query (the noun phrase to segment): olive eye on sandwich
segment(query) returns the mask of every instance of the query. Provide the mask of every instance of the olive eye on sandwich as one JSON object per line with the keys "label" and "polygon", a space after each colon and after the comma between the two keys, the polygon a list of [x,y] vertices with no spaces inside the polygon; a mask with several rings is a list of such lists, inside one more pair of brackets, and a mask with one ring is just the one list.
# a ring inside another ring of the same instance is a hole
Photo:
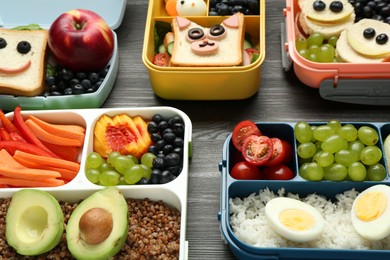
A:
{"label": "olive eye on sandwich", "polygon": [[205,33],[204,33],[203,29],[199,28],[190,28],[192,29],[188,30],[187,38],[190,42],[193,41],[200,40],[204,38],[205,37]]}
{"label": "olive eye on sandwich", "polygon": [[6,47],[7,45],[7,43],[5,39],[4,38],[0,38],[0,49],[2,49]]}
{"label": "olive eye on sandwich", "polygon": [[207,36],[211,39],[216,40],[224,38],[226,35],[226,31],[224,27],[222,25],[218,24],[219,25],[214,25],[209,28]]}
{"label": "olive eye on sandwich", "polygon": [[29,42],[25,41],[20,41],[17,46],[17,51],[22,54],[26,54],[31,50],[31,46]]}

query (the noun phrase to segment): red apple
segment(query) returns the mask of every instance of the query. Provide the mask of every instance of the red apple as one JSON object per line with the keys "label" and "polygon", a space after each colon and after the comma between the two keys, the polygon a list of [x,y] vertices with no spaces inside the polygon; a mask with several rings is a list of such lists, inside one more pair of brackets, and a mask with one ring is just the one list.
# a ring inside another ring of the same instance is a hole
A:
{"label": "red apple", "polygon": [[60,15],[52,24],[49,30],[48,44],[52,54],[58,63],[63,66],[75,71],[96,71],[104,68],[108,63],[112,56],[114,48],[114,36],[112,30],[102,17],[93,11],[82,9],[75,9]]}

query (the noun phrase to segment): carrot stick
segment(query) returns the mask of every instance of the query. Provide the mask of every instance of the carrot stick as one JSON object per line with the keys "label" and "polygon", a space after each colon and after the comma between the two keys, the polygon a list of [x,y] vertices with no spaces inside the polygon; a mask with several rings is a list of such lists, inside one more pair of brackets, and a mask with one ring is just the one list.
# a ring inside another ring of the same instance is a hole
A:
{"label": "carrot stick", "polygon": [[40,169],[50,170],[59,172],[61,174],[61,178],[65,181],[71,181],[78,173],[71,170],[57,167],[47,166],[46,166],[30,161],[19,158],[16,160],[21,164],[29,168]]}
{"label": "carrot stick", "polygon": [[66,183],[62,180],[52,178],[48,179],[40,180],[22,179],[18,179],[14,178],[4,177],[0,175],[0,185],[10,185],[18,187],[55,187],[60,186],[65,184]]}
{"label": "carrot stick", "polygon": [[33,144],[27,143],[21,141],[5,140],[4,141],[0,141],[0,149],[5,149],[12,155],[14,154],[16,150],[20,150],[26,152],[38,155],[52,157],[51,153],[47,152],[47,151]]}
{"label": "carrot stick", "polygon": [[73,139],[79,140],[82,144],[84,142],[85,132],[85,128],[77,125],[68,125],[52,124],[38,118],[32,115],[29,115],[27,121],[32,120],[33,121],[43,129],[48,132],[57,136]]}
{"label": "carrot stick", "polygon": [[46,131],[33,121],[31,119],[27,119],[25,122],[26,125],[36,137],[42,141],[58,145],[67,146],[74,146],[78,147],[82,146],[82,142],[78,141],[80,140],[74,139],[66,138],[52,134]]}
{"label": "carrot stick", "polygon": [[80,168],[80,164],[78,163],[65,160],[57,158],[53,158],[49,157],[35,155],[27,153],[20,151],[16,151],[14,155],[15,160],[18,160],[19,158],[23,160],[29,160],[42,165],[43,166],[51,166],[68,169],[74,171],[74,172],[78,172]]}
{"label": "carrot stick", "polygon": [[48,170],[34,169],[28,168],[18,162],[4,149],[0,150],[0,156],[2,159],[0,162],[0,174],[6,177],[15,178],[19,178],[36,180],[40,180],[44,179],[61,177],[61,174],[59,172]]}
{"label": "carrot stick", "polygon": [[82,149],[82,147],[68,146],[64,147],[64,146],[52,144],[44,141],[41,141],[43,145],[44,145],[48,148],[60,158],[65,160],[77,162],[79,157],[79,155]]}

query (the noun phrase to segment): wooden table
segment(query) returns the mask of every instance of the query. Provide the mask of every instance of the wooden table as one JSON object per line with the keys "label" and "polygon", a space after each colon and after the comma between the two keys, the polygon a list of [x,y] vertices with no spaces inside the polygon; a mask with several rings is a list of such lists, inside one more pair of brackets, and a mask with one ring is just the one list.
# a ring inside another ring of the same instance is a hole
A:
{"label": "wooden table", "polygon": [[187,228],[186,236],[189,243],[189,259],[234,259],[234,256],[221,238],[217,216],[220,206],[220,173],[217,165],[221,161],[223,143],[238,121],[248,119],[259,122],[268,121],[295,122],[299,120],[314,121],[324,121],[335,119],[342,121],[359,121],[390,122],[390,107],[366,106],[332,102],[321,98],[317,89],[310,88],[302,84],[296,77],[293,72],[286,73],[282,67],[280,44],[280,24],[283,20],[283,10],[286,1],[278,0],[266,1],[266,52],[265,59],[261,67],[261,79],[259,92],[249,99],[238,101],[174,101],[161,99],[154,94],[151,87],[147,70],[142,61],[142,49],[148,2],[144,0],[132,0],[127,3],[126,11],[122,24],[116,31],[118,35],[120,64],[118,77],[115,85],[109,97],[103,107],[173,106],[185,112],[191,119],[193,126],[193,157],[190,162],[189,177]]}

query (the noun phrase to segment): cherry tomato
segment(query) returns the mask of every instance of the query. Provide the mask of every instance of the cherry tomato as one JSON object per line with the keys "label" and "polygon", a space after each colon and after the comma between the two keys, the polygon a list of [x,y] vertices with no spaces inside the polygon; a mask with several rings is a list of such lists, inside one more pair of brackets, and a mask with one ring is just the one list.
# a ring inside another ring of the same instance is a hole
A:
{"label": "cherry tomato", "polygon": [[273,152],[271,157],[268,161],[263,164],[266,166],[270,166],[278,164],[282,162],[285,157],[286,154],[281,140],[278,138],[273,137],[271,140],[273,144]]}
{"label": "cherry tomato", "polygon": [[244,142],[242,146],[242,153],[245,159],[245,160],[254,165],[258,166],[262,165],[270,159],[273,153],[273,145],[272,141],[269,137],[265,136],[262,136],[252,135],[248,137],[247,137]]}
{"label": "cherry tomato", "polygon": [[264,179],[271,180],[289,180],[293,178],[294,178],[294,174],[291,169],[287,166],[283,164],[278,164],[276,165],[268,166],[263,169],[262,172]]}
{"label": "cherry tomato", "polygon": [[255,123],[249,120],[245,120],[240,122],[234,127],[232,135],[232,139],[233,143],[237,150],[242,151],[242,146],[246,138],[252,135],[256,135],[258,136],[262,135],[261,131],[258,128]]}
{"label": "cherry tomato", "polygon": [[242,180],[255,180],[262,179],[261,173],[258,167],[249,163],[246,161],[243,161],[236,163],[233,167],[230,172],[231,177]]}
{"label": "cherry tomato", "polygon": [[281,140],[283,147],[284,152],[285,150],[285,154],[284,158],[281,163],[286,164],[286,165],[290,163],[293,157],[293,148],[291,144],[287,141],[285,140]]}
{"label": "cherry tomato", "polygon": [[158,65],[156,66],[168,67],[170,62],[170,57],[168,53],[159,53],[155,55],[153,59],[153,64]]}
{"label": "cherry tomato", "polygon": [[245,51],[243,58],[244,56],[244,65],[248,65],[256,61],[259,56],[260,53],[259,52],[256,48],[246,48]]}

